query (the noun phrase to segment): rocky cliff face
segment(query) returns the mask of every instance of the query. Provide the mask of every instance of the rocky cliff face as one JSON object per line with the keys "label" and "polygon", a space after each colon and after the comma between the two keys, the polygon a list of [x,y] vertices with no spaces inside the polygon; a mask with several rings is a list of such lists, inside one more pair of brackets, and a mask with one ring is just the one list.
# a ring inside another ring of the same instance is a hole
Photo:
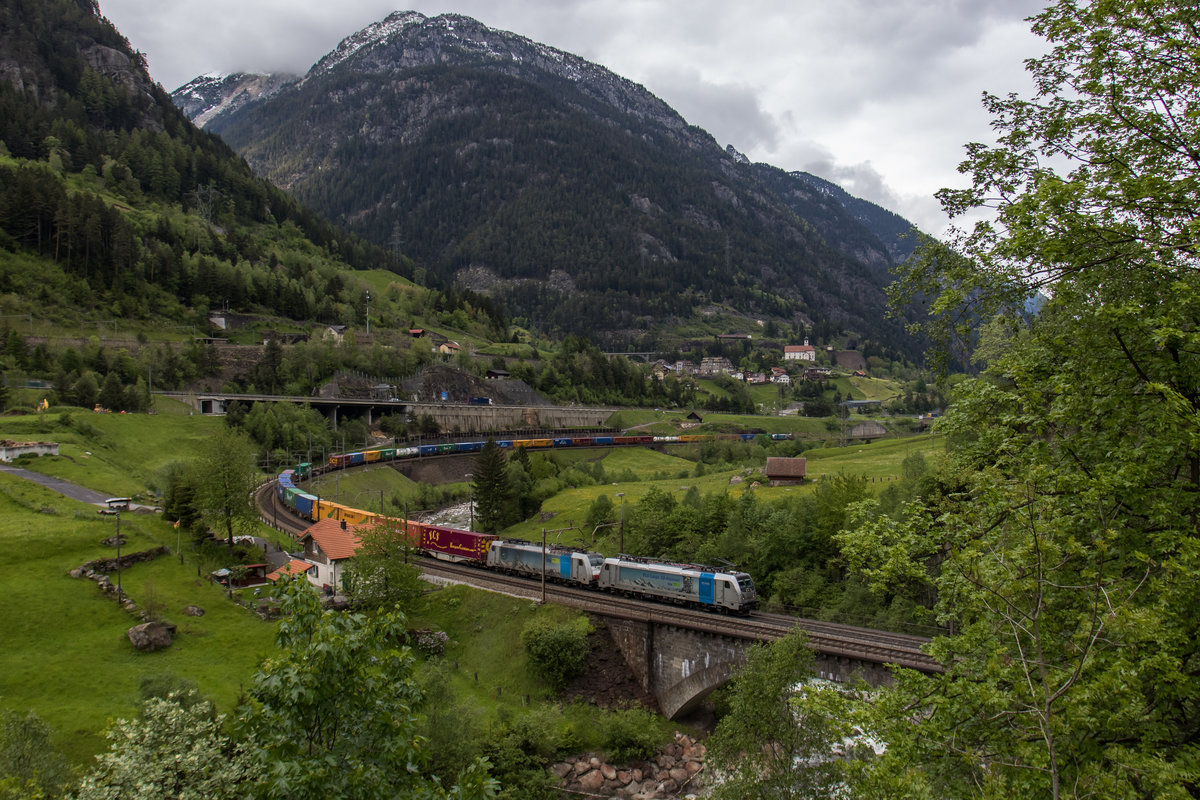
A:
{"label": "rocky cliff face", "polygon": [[203,127],[215,116],[235,111],[249,103],[267,99],[285,86],[298,80],[297,76],[285,74],[264,74],[236,73],[231,75],[212,74],[199,77],[172,92],[171,96],[174,103],[198,126]]}

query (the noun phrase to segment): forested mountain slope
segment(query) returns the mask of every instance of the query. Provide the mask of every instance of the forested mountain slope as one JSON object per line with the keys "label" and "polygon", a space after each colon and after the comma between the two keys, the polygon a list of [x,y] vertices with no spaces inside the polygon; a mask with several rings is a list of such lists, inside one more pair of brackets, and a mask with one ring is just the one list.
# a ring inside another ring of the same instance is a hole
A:
{"label": "forested mountain slope", "polygon": [[195,102],[197,86],[184,86],[173,96],[240,152],[256,170],[316,209],[379,244],[387,244],[458,284],[494,295],[531,326],[627,342],[664,327],[731,313],[756,319],[772,318],[823,331],[852,330],[882,348],[917,352],[898,321],[885,320],[883,287],[901,250],[884,241],[871,225],[846,210],[845,200],[801,180],[736,158],[645,89],[582,59],[455,14],[429,18],[410,12],[396,14],[349,37],[299,80],[224,109]]}
{"label": "forested mountain slope", "polygon": [[348,268],[399,266],[386,251],[334,227],[252,172],[221,140],[196,128],[148,76],[143,59],[88,0],[6,0],[0,7],[0,289],[11,298],[9,312],[36,302],[40,314],[61,314],[68,325],[91,313],[129,318],[163,317],[205,323],[209,304],[299,318],[338,322],[349,313],[343,276]]}

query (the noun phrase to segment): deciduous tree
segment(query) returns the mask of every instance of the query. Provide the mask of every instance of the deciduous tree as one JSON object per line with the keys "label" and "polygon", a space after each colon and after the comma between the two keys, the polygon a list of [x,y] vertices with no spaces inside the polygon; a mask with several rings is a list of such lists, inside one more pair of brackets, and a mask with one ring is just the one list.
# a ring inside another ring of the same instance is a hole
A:
{"label": "deciduous tree", "polygon": [[572,621],[557,623],[538,618],[532,620],[522,629],[521,640],[533,668],[556,690],[581,673],[585,665],[588,652],[588,635],[590,627],[585,617]]}
{"label": "deciduous tree", "polygon": [[248,763],[242,751],[222,730],[224,716],[215,714],[207,701],[192,702],[173,695],[166,698],[153,698],[145,703],[140,717],[131,720],[117,719],[107,733],[111,748],[97,757],[97,764],[84,778],[75,796],[78,800],[115,800],[130,797],[148,800],[170,800],[186,798],[220,800],[247,797]]}
{"label": "deciduous tree", "polygon": [[[999,143],[970,145],[962,170],[973,178],[970,188],[940,195],[951,215],[987,208],[992,214],[948,245],[931,246],[909,269],[897,298],[929,297],[944,347],[968,345],[972,322],[1002,314],[1015,334],[993,345],[986,374],[964,384],[942,428],[955,446],[933,492],[893,521],[860,506],[858,522],[843,538],[844,552],[876,585],[927,580],[937,593],[940,619],[955,630],[930,648],[946,668],[940,675],[906,675],[876,700],[874,725],[889,743],[887,752],[865,776],[862,796],[907,796],[1193,798],[1200,783],[1200,608],[1194,586],[1200,575],[1200,205],[1200,6],[1175,0],[1059,0],[1033,20],[1051,49],[1028,64],[1038,89],[1035,98],[986,96]],[[1039,290],[1049,297],[1035,315],[1029,299]]]}
{"label": "deciduous tree", "polygon": [[51,744],[49,727],[36,715],[31,712],[22,715],[11,711],[0,711],[0,800],[25,800],[29,798],[52,798],[60,796],[69,776],[67,764],[61,753]]}
{"label": "deciduous tree", "polygon": [[254,450],[248,440],[238,432],[225,428],[216,430],[206,444],[197,462],[195,471],[197,504],[208,524],[225,535],[232,554],[234,534],[253,521],[254,517],[249,497],[254,488],[257,473]]}
{"label": "deciduous tree", "polygon": [[409,612],[428,586],[421,578],[419,569],[408,556],[411,545],[401,527],[392,523],[380,522],[368,527],[360,527],[357,531],[361,544],[346,570],[343,579],[351,600],[357,607],[370,610],[396,607]]}
{"label": "deciduous tree", "polygon": [[844,774],[834,745],[841,745],[850,728],[845,716],[834,711],[844,703],[839,691],[816,685],[804,686],[804,682],[812,677],[813,653],[802,630],[797,629],[774,643],[753,645],[729,688],[729,711],[720,721],[710,744],[710,763],[720,777],[712,795],[720,800],[739,800],[750,797],[777,800],[835,796]]}
{"label": "deciduous tree", "polygon": [[288,581],[281,594],[282,615],[276,639],[279,653],[263,662],[253,680],[250,705],[244,710],[239,724],[255,768],[257,797],[322,800],[332,797],[368,800],[407,797],[426,799],[485,800],[495,795],[496,784],[488,777],[485,761],[466,766],[451,789],[421,775],[420,767],[425,758],[416,725],[416,710],[422,699],[415,675],[415,661],[408,648],[400,645],[404,635],[404,617],[395,611],[371,616],[323,611],[315,592],[303,581]]}

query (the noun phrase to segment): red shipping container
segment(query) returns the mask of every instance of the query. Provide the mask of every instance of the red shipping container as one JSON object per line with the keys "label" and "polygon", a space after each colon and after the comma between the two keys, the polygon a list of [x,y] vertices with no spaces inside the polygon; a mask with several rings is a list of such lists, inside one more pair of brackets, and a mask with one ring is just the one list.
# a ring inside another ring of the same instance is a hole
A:
{"label": "red shipping container", "polygon": [[485,561],[490,542],[496,538],[493,534],[480,533],[440,526],[426,525],[421,530],[421,548],[438,557],[455,560]]}

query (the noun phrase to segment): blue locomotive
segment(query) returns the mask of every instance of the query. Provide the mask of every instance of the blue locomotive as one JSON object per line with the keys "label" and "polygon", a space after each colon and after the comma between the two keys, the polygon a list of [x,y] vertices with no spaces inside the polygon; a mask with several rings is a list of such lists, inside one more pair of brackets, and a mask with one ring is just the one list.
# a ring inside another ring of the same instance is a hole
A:
{"label": "blue locomotive", "polygon": [[757,607],[758,601],[751,576],[743,572],[724,571],[709,567],[652,560],[622,555],[605,559],[599,574],[598,588],[630,596],[649,597],[687,605],[693,605],[744,614]]}

